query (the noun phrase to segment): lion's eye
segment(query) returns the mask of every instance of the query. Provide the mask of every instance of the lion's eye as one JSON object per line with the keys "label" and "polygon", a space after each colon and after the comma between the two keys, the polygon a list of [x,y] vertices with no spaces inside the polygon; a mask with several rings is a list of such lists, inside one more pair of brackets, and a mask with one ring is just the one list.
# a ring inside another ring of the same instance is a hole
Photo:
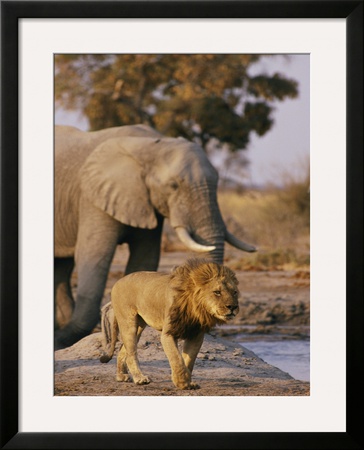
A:
{"label": "lion's eye", "polygon": [[221,295],[221,291],[219,290],[217,290],[215,291],[212,292],[217,296],[220,296]]}

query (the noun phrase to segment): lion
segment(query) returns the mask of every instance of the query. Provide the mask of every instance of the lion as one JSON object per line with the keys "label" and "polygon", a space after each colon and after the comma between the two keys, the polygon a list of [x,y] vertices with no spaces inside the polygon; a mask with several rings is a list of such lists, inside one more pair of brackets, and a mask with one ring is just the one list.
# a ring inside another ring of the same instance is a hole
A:
{"label": "lion", "polygon": [[[119,332],[122,343],[117,359],[117,371],[116,380],[122,382],[131,381],[128,369],[135,384],[140,385],[151,383],[149,377],[142,373],[137,354],[137,344],[144,329],[149,326],[161,332],[161,342],[172,371],[172,381],[177,389],[199,389],[198,384],[190,381],[195,361],[204,339],[204,335],[216,325],[223,324],[235,317],[239,311],[238,299],[239,295],[237,278],[232,270],[225,266],[202,259],[190,259],[184,264],[175,268],[171,273],[153,272],[137,272],[127,275],[116,282],[111,291],[111,301],[102,308],[102,328],[105,352],[99,360],[105,364],[112,358]],[[178,350],[178,340],[184,340],[182,352]]]}

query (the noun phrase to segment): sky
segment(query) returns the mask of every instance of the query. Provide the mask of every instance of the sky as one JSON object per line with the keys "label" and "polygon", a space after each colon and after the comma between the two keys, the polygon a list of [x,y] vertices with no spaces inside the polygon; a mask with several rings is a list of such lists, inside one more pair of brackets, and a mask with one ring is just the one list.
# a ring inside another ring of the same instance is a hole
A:
{"label": "sky", "polygon": [[246,154],[250,162],[250,180],[252,184],[280,183],[278,179],[287,174],[300,176],[305,173],[309,161],[310,147],[310,77],[309,55],[291,55],[289,59],[282,57],[267,58],[261,65],[264,70],[269,73],[280,72],[289,78],[295,79],[299,84],[299,96],[295,99],[287,99],[276,104],[276,110],[273,115],[275,123],[269,132],[262,137],[254,136]]}
{"label": "sky", "polygon": [[[271,74],[278,72],[297,81],[299,93],[298,97],[294,99],[288,99],[274,104],[275,110],[273,114],[274,124],[269,132],[262,137],[253,135],[248,148],[244,153],[250,163],[248,169],[248,183],[253,186],[263,186],[271,184],[280,185],[287,176],[297,179],[305,174],[309,160],[310,144],[310,78],[309,55],[292,55],[288,57],[280,56],[265,58],[255,65],[257,72]],[[87,131],[88,123],[79,112],[58,110],[55,114],[55,123],[61,125],[72,125]]]}

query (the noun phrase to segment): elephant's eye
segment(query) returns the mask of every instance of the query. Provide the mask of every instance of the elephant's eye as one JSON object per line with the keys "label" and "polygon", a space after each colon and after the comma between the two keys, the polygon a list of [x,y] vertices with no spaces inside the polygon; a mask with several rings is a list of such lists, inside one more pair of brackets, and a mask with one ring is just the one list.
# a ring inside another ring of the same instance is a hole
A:
{"label": "elephant's eye", "polygon": [[221,291],[219,290],[217,290],[215,291],[212,292],[217,296],[220,296],[221,295]]}
{"label": "elephant's eye", "polygon": [[178,183],[175,181],[174,181],[170,183],[170,187],[174,190],[177,190],[178,186]]}

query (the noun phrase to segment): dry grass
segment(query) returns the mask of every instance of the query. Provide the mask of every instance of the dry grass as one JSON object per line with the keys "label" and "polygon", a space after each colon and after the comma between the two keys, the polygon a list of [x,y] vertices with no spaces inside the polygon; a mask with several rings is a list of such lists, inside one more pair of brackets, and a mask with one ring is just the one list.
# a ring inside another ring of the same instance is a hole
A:
{"label": "dry grass", "polygon": [[285,179],[284,186],[279,188],[273,186],[263,191],[248,191],[241,193],[230,191],[220,191],[218,197],[223,216],[226,222],[235,224],[236,229],[231,230],[246,241],[253,243],[258,247],[259,251],[247,257],[243,257],[234,263],[235,269],[251,268],[262,269],[274,267],[283,268],[308,268],[310,263],[309,247],[310,237],[310,209],[309,174],[300,180],[295,180],[288,177]]}

